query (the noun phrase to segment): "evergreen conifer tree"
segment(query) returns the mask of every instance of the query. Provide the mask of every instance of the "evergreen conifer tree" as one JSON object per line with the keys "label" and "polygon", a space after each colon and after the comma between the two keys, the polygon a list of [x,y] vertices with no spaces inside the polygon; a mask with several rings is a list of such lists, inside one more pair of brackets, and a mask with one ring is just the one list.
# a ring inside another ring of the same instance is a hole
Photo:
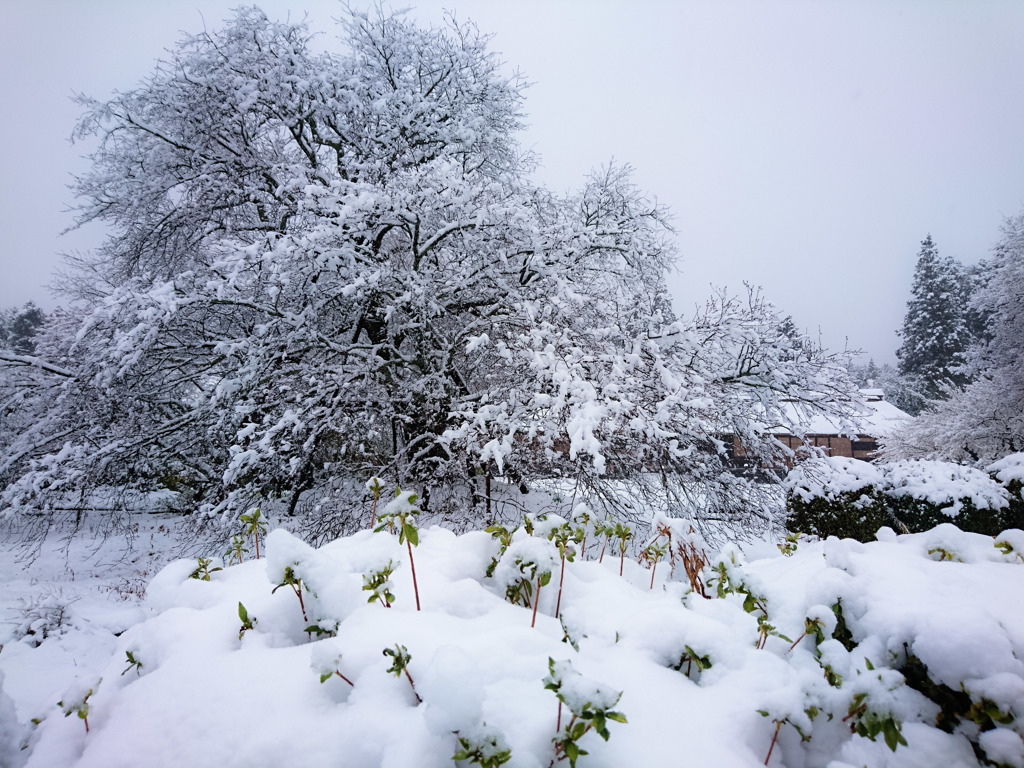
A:
{"label": "evergreen conifer tree", "polygon": [[915,402],[904,405],[912,414],[921,411],[928,400],[944,400],[947,386],[964,386],[968,380],[964,369],[970,338],[966,315],[969,298],[969,284],[961,265],[953,258],[940,256],[929,234],[922,242],[915,271],[911,297],[900,334],[903,341],[896,354],[899,361],[898,372],[921,395]]}

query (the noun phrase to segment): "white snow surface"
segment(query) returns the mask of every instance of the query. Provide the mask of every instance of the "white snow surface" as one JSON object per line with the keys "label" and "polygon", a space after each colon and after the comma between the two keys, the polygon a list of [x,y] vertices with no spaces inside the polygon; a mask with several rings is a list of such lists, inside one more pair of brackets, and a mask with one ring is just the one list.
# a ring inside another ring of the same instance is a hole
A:
{"label": "white snow surface", "polygon": [[885,466],[885,473],[889,488],[887,492],[894,497],[907,495],[938,505],[954,504],[954,510],[946,512],[954,517],[953,512],[959,510],[958,500],[970,499],[978,509],[999,509],[1008,506],[1007,492],[985,472],[972,467],[934,460],[903,460]]}
{"label": "white snow surface", "polygon": [[987,467],[986,471],[995,477],[1000,483],[1007,484],[1014,480],[1024,482],[1024,453],[1014,453],[1002,458]]}
{"label": "white snow surface", "polygon": [[[189,578],[196,560],[173,560],[150,580],[141,603],[87,585],[120,581],[116,567],[99,579],[69,578],[60,553],[47,549],[28,570],[2,551],[4,598],[0,602],[0,766],[7,768],[322,766],[451,766],[459,735],[511,748],[511,768],[544,768],[553,762],[558,700],[543,684],[554,658],[573,706],[612,705],[629,723],[608,722],[609,742],[590,732],[581,739],[580,768],[656,765],[762,766],[797,768],[979,766],[969,738],[1004,765],[1024,766],[1021,723],[1014,722],[979,734],[972,723],[946,733],[934,727],[938,707],[910,688],[896,668],[909,651],[925,664],[933,680],[987,699],[1008,714],[1024,715],[1024,561],[994,546],[994,540],[946,525],[927,533],[897,536],[887,529],[879,542],[803,541],[789,558],[763,543],[744,553],[732,545],[708,558],[723,563],[731,584],[754,595],[776,630],[759,649],[758,609],[745,611],[743,590],[718,596],[714,572],[705,570],[708,599],[692,592],[686,574],[666,559],[653,574],[632,558],[597,561],[598,545],[566,565],[559,620],[554,617],[561,562],[539,524],[530,540],[520,531],[509,554],[527,554],[554,574],[541,592],[535,629],[529,608],[506,603],[504,585],[483,575],[499,544],[483,531],[456,535],[437,526],[423,531],[413,552],[423,611],[416,611],[408,551],[392,533],[363,531],[314,549],[281,528],[267,536],[265,558],[225,567],[205,581]],[[891,751],[883,742],[852,734],[847,716],[858,693],[873,713],[899,721],[908,744]],[[48,594],[66,603],[77,596],[45,638],[24,634],[29,610]],[[393,561],[394,607],[367,603],[363,574]],[[384,649],[407,648],[409,678],[389,674]],[[88,726],[59,708],[90,688]],[[856,645],[832,640],[838,600]],[[288,567],[301,579],[306,619],[291,586],[275,589]],[[240,638],[239,602],[255,622]],[[69,565],[84,568],[89,553],[79,544]],[[337,634],[318,638],[303,631],[312,623]],[[822,643],[803,631],[816,622],[826,632]],[[1024,541],[1019,530],[999,538],[1013,547]],[[825,666],[843,679],[838,688],[825,681]],[[937,545],[954,559],[935,559]],[[124,567],[145,570],[143,560]],[[141,666],[128,666],[127,651]]]}
{"label": "white snow surface", "polygon": [[841,494],[875,488],[882,489],[885,485],[885,475],[880,467],[872,463],[845,457],[823,457],[809,460],[801,463],[788,474],[783,483],[789,493],[798,494],[804,502],[823,497],[834,501]]}

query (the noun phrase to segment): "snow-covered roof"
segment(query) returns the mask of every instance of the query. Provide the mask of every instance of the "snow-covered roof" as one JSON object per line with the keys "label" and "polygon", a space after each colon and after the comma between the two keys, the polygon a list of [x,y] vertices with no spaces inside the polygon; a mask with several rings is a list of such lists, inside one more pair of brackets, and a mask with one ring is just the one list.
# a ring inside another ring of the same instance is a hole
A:
{"label": "snow-covered roof", "polygon": [[[891,403],[885,400],[881,390],[875,389],[860,390],[864,403],[864,411],[860,416],[852,418],[859,436],[876,438],[888,436],[899,426],[911,417]],[[800,423],[806,434],[838,434],[846,432],[837,421],[829,418],[823,414],[817,413],[802,416],[795,405],[787,409],[787,415],[795,422]],[[784,434],[785,430],[778,431]]]}

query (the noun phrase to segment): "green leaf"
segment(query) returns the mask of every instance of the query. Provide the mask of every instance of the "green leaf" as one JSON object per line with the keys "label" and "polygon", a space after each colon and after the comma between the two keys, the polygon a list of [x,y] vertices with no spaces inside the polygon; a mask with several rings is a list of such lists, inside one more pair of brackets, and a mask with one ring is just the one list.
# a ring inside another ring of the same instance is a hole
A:
{"label": "green leaf", "polygon": [[243,624],[248,624],[249,620],[248,615],[246,609],[240,601],[238,604],[238,615]]}
{"label": "green leaf", "polygon": [[565,743],[565,754],[570,762],[570,766],[575,766],[575,763],[581,753],[580,748],[574,743],[570,741]]}
{"label": "green leaf", "polygon": [[889,718],[884,721],[883,726],[884,739],[886,744],[890,749],[891,751],[895,752],[899,743],[900,735],[893,720]]}
{"label": "green leaf", "polygon": [[609,719],[623,724],[627,724],[628,722],[626,717],[623,713],[615,711],[605,712],[605,716]]}
{"label": "green leaf", "polygon": [[323,684],[335,674],[331,672],[320,673],[320,683]]}
{"label": "green leaf", "polygon": [[405,538],[414,546],[418,546],[418,529],[411,524],[406,524],[404,527]]}

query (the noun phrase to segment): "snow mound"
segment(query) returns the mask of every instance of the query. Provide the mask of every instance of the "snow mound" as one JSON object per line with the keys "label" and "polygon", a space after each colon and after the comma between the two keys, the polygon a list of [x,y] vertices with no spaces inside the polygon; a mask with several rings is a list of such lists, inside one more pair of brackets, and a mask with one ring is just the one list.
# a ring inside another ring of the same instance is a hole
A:
{"label": "snow mound", "polygon": [[[507,759],[511,768],[542,768],[576,754],[581,768],[679,764],[681,744],[693,764],[731,766],[980,765],[974,749],[1003,765],[1023,765],[1024,659],[1024,562],[1005,549],[1021,539],[1010,531],[1003,549],[990,537],[961,532],[951,525],[865,544],[849,540],[801,541],[792,555],[746,556],[733,545],[710,557],[702,575],[707,597],[667,558],[653,570],[634,560],[580,553],[563,564],[557,542],[562,520],[540,521],[511,533],[505,543],[481,531],[458,535],[437,527],[421,531],[415,548],[400,544],[397,534],[361,532],[314,549],[282,529],[267,536],[266,556],[194,578],[195,562],[176,561],[154,577],[141,620],[115,637],[68,633],[47,639],[36,649],[17,642],[17,665],[63,671],[41,705],[15,712],[0,689],[0,732],[28,746],[16,753],[0,749],[0,764],[78,768],[287,765],[319,766],[453,766]],[[391,563],[389,607],[370,590],[364,577]],[[661,519],[658,528],[688,534],[684,522]],[[413,564],[423,608],[415,610]],[[79,652],[86,641],[99,644],[101,652]],[[74,663],[56,664],[60,647]]]}

